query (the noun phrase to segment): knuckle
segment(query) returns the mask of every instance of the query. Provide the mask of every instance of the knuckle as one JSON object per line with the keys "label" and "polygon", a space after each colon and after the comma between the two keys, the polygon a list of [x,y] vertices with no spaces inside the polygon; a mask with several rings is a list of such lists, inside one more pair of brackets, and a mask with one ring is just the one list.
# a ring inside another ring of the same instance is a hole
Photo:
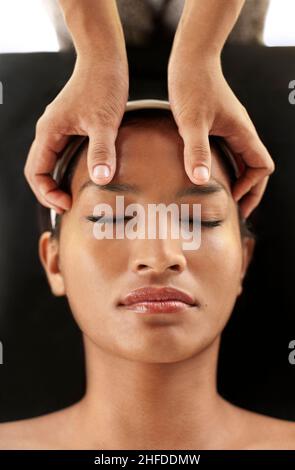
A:
{"label": "knuckle", "polygon": [[109,149],[107,145],[105,143],[97,141],[99,142],[97,142],[92,143],[92,144],[90,152],[91,152],[90,155],[92,155],[97,162],[97,160],[99,161],[106,158],[107,157],[109,153]]}
{"label": "knuckle", "polygon": [[252,119],[250,117],[248,111],[244,105],[241,105],[241,110],[245,118],[246,118],[250,120]]}
{"label": "knuckle", "polygon": [[37,121],[36,126],[36,133],[42,133],[46,126],[46,122],[44,118],[44,116],[43,116]]}
{"label": "knuckle", "polygon": [[197,160],[199,162],[207,162],[209,158],[209,150],[207,146],[203,144],[193,144],[189,147],[189,151],[193,160]]}
{"label": "knuckle", "polygon": [[23,169],[23,174],[27,181],[30,185],[32,188],[33,184],[33,176],[31,171],[31,167],[30,166],[29,161],[27,161]]}
{"label": "knuckle", "polygon": [[270,158],[268,161],[266,168],[267,172],[268,175],[272,174],[275,170],[275,165],[274,161]]}
{"label": "knuckle", "polygon": [[26,179],[29,181],[29,171],[27,165],[26,163],[23,169],[23,173]]}
{"label": "knuckle", "polygon": [[45,131],[47,131],[52,127],[54,128],[56,125],[56,118],[53,117],[48,111],[48,105],[45,110],[44,114],[39,118],[36,124],[36,133],[41,133]]}
{"label": "knuckle", "polygon": [[51,102],[47,104],[45,108],[44,114],[48,114],[46,113],[50,112],[54,105],[53,102]]}

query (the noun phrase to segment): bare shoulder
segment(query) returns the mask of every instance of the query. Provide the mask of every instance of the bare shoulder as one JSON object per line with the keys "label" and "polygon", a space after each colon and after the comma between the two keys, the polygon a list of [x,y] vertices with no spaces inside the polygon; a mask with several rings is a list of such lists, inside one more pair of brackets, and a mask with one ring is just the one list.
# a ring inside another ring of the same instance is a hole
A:
{"label": "bare shoulder", "polygon": [[56,449],[60,447],[59,443],[63,441],[69,421],[77,404],[75,404],[61,410],[56,411],[43,415],[27,419],[24,419],[2,423],[0,425],[0,450],[23,450],[52,449]]}
{"label": "bare shoulder", "polygon": [[295,422],[285,420],[261,414],[237,407],[245,425],[246,433],[248,437],[246,440],[247,443],[245,447],[246,449],[275,450],[295,450]]}

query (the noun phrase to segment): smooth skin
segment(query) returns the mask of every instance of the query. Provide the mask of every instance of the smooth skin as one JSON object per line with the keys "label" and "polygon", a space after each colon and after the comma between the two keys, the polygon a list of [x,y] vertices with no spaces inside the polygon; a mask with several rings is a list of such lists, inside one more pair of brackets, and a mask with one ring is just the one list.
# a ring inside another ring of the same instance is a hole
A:
{"label": "smooth skin", "polygon": [[[90,141],[87,161],[90,178],[96,183],[105,184],[111,181],[116,169],[115,141],[128,96],[129,78],[125,42],[115,0],[59,0],[77,52],[77,60],[72,77],[54,101],[47,106],[36,127],[36,134],[29,153],[24,170],[25,176],[36,196],[43,205],[55,208],[60,214],[71,207],[71,197],[58,188],[50,173],[54,168],[56,160],[72,134],[89,135]],[[261,200],[270,174],[274,171],[274,163],[260,139],[246,110],[236,97],[225,80],[220,63],[220,57],[223,46],[242,8],[244,0],[186,0],[181,18],[175,36],[168,67],[168,90],[173,114],[184,142],[184,165],[188,176],[194,184],[204,184],[210,176],[211,162],[208,134],[223,135],[236,156],[245,166],[245,172],[236,184],[233,193],[236,201],[241,200],[241,212],[247,218]]]}
{"label": "smooth skin", "polygon": [[[72,180],[73,207],[62,216],[60,237],[52,240],[49,232],[43,232],[39,242],[39,254],[53,294],[57,296],[66,295],[77,323],[82,332],[85,349],[87,391],[80,401],[62,410],[39,417],[0,425],[0,446],[4,449],[285,449],[295,447],[295,424],[251,412],[230,404],[217,393],[216,370],[221,333],[229,318],[237,297],[242,291],[243,280],[253,254],[254,242],[252,238],[241,238],[239,227],[237,205],[231,194],[229,178],[216,151],[212,147],[210,185],[219,185],[221,190],[213,194],[193,194],[177,199],[175,195],[179,191],[194,186],[183,168],[183,142],[173,121],[167,119],[159,123],[152,120],[120,128],[116,145],[118,159],[116,173],[111,183],[137,185],[137,193],[111,190],[110,184],[104,188],[93,184],[81,189],[89,179],[86,148],[82,153]],[[93,237],[93,222],[88,220],[96,204],[104,202],[115,208],[115,195],[125,195],[125,205],[132,203],[202,203],[202,221],[219,219],[223,222],[214,228],[202,227],[202,239],[200,249],[191,251],[183,250],[181,239],[125,239],[98,240]],[[191,295],[199,305],[173,314],[140,314],[117,305],[130,290],[148,285],[176,287]]]}

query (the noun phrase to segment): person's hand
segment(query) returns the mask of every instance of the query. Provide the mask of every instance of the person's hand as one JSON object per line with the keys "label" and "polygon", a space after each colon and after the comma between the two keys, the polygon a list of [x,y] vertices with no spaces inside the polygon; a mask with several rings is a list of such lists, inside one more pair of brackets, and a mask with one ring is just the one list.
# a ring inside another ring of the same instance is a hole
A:
{"label": "person's hand", "polygon": [[274,170],[274,163],[264,145],[261,141],[246,110],[236,97],[226,81],[223,75],[219,56],[207,57],[205,52],[201,52],[198,57],[194,52],[190,53],[188,43],[184,48],[178,44],[172,50],[168,67],[168,82],[169,98],[173,114],[184,142],[184,163],[186,172],[191,181],[197,184],[201,184],[207,181],[210,175],[211,157],[208,135],[222,136],[225,140],[235,156],[244,164],[245,170],[236,182],[233,188],[233,196],[236,201],[241,199],[240,204],[242,215],[246,218],[259,203],[263,195],[269,176]]}
{"label": "person's hand", "polygon": [[128,67],[127,58],[123,57],[117,60],[107,58],[77,59],[73,74],[65,86],[52,103],[47,106],[44,113],[37,122],[35,138],[30,149],[24,170],[25,176],[40,203],[48,207],[53,207],[59,214],[71,207],[71,196],[60,190],[50,174],[54,168],[58,155],[64,148],[71,135],[84,135],[89,136],[89,143],[87,161],[90,175],[94,182],[101,184],[106,184],[111,180],[115,172],[116,164],[115,141],[120,123],[125,110],[128,94]]}

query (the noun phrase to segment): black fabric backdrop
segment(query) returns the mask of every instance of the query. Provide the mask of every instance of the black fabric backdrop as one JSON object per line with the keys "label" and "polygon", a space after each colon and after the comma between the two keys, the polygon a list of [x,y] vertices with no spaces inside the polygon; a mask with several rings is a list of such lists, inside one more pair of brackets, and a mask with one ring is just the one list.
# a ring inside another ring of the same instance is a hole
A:
{"label": "black fabric backdrop", "polygon": [[[77,401],[84,394],[83,348],[79,331],[72,318],[65,299],[52,297],[38,258],[37,247],[38,234],[36,216],[36,202],[23,176],[23,169],[29,147],[34,135],[35,124],[45,107],[56,95],[71,74],[74,62],[73,53],[34,53],[30,54],[0,54],[0,80],[3,84],[3,103],[0,108],[0,340],[3,345],[3,358],[4,364],[0,365],[0,420],[5,421],[34,416],[58,409]],[[258,240],[254,259],[245,282],[244,293],[237,304],[231,319],[223,334],[218,375],[219,390],[222,395],[240,406],[278,417],[295,420],[295,367],[288,363],[289,343],[295,336],[294,265],[295,216],[293,207],[295,199],[295,165],[293,152],[295,141],[293,128],[295,109],[288,101],[288,82],[295,78],[295,48],[268,48],[261,46],[226,46],[223,55],[224,72],[232,87],[247,109],[277,165],[276,172],[272,177],[259,210],[254,215]],[[146,49],[129,48],[130,72],[131,76],[130,99],[151,97],[166,98],[166,70],[169,46],[158,46]]]}

